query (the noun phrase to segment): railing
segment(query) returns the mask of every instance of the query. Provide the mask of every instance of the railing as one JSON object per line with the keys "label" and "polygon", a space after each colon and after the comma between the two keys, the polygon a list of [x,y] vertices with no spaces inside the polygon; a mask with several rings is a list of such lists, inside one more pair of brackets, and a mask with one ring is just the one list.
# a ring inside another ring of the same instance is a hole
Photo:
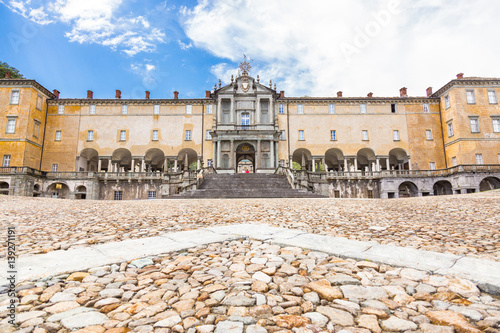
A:
{"label": "railing", "polygon": [[7,175],[16,174],[30,174],[34,175],[43,176],[45,175],[45,172],[40,171],[29,167],[0,167],[0,174],[9,174]]}

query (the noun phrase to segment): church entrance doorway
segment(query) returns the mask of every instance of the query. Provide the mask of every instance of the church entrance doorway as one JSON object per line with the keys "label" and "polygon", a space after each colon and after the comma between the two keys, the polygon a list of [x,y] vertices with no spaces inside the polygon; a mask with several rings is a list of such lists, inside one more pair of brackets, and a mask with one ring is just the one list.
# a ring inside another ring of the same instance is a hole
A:
{"label": "church entrance doorway", "polygon": [[253,146],[248,143],[243,143],[237,147],[236,152],[236,173],[255,173],[255,150]]}

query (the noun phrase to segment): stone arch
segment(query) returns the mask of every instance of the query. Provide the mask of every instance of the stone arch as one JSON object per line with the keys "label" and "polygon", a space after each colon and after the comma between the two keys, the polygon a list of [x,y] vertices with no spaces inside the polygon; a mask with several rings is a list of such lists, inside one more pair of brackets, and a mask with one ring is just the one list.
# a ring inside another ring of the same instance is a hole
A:
{"label": "stone arch", "polygon": [[255,172],[255,148],[253,144],[246,142],[240,144],[236,149],[236,173],[245,173],[248,169],[248,172]]}
{"label": "stone arch", "polygon": [[98,160],[99,156],[98,151],[92,148],[85,148],[80,152],[78,164],[78,171],[97,171],[98,167]]}
{"label": "stone arch", "polygon": [[47,192],[49,197],[54,198],[66,199],[69,197],[69,193],[70,191],[68,185],[64,183],[60,182],[54,182],[47,187]]}
{"label": "stone arch", "polygon": [[162,170],[164,163],[165,159],[165,155],[163,151],[161,149],[155,148],[150,148],[146,153],[144,158],[147,166],[148,170],[153,171],[157,171]]}
{"label": "stone arch", "polygon": [[389,153],[389,161],[391,169],[398,170],[409,170],[409,158],[407,153],[404,149],[400,148],[393,148]]}
{"label": "stone arch", "polygon": [[418,187],[412,182],[407,181],[402,183],[401,183],[398,188],[400,198],[411,197],[417,197],[418,195]]}
{"label": "stone arch", "polygon": [[33,189],[33,197],[39,197],[41,194],[41,189],[39,184],[34,184]]}
{"label": "stone arch", "polygon": [[300,166],[302,170],[310,170],[312,166],[311,164],[312,160],[312,155],[310,151],[308,149],[304,148],[299,148],[294,151],[292,157],[292,162],[296,163]]}
{"label": "stone arch", "polygon": [[330,148],[332,149],[328,149],[325,153],[325,162],[327,166],[328,169],[331,170],[340,171],[344,162],[344,154],[341,149],[335,148]]}
{"label": "stone arch", "polygon": [[113,152],[112,157],[112,162],[115,168],[118,168],[120,171],[123,167],[123,171],[128,171],[131,169],[132,155],[130,151],[128,149],[124,148],[118,148]]}
{"label": "stone arch", "polygon": [[480,190],[481,192],[493,190],[498,189],[500,189],[500,179],[495,177],[485,177],[480,183]]}
{"label": "stone arch", "polygon": [[192,164],[197,162],[198,155],[196,151],[194,149],[190,148],[185,148],[181,150],[180,150],[177,157],[180,167],[181,170],[188,170],[188,169]]}
{"label": "stone arch", "polygon": [[373,149],[369,148],[364,148],[360,150],[359,150],[357,154],[357,162],[358,170],[364,171],[366,167],[369,171],[373,171],[375,168],[376,159],[376,155]]}
{"label": "stone arch", "polygon": [[7,195],[9,194],[9,190],[10,186],[9,183],[3,181],[1,182],[0,183],[0,195]]}
{"label": "stone arch", "polygon": [[87,190],[86,186],[82,185],[78,185],[80,186],[76,186],[75,191],[75,199],[86,199],[87,191]]}
{"label": "stone arch", "polygon": [[449,181],[443,180],[436,182],[433,187],[434,195],[452,195],[453,193],[452,185]]}

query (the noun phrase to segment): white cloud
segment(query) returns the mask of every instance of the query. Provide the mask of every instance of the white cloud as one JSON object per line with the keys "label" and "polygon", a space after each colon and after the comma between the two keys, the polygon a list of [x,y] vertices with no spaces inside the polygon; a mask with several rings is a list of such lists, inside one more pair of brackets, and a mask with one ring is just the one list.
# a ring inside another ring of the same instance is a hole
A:
{"label": "white cloud", "polygon": [[263,83],[272,79],[278,81],[278,90],[287,90],[287,95],[334,95],[336,91],[343,90],[346,96],[364,96],[369,92],[374,92],[376,96],[394,96],[399,94],[399,87],[408,86],[410,95],[424,95],[427,87],[432,85],[436,88],[452,79],[456,73],[463,71],[468,75],[487,76],[499,76],[494,67],[500,47],[495,36],[500,27],[496,13],[500,12],[500,3],[487,0],[418,0],[410,1],[388,0],[318,0],[311,2],[299,0],[237,0],[233,1],[217,0],[200,0],[197,6],[191,9],[182,8],[181,14],[186,35],[191,39],[195,47],[203,48],[216,56],[232,61],[231,66],[224,62],[212,68],[212,73],[227,82],[244,52],[256,60],[251,75],[259,74]]}
{"label": "white cloud", "polygon": [[140,52],[151,52],[155,50],[157,44],[165,42],[166,36],[162,30],[151,26],[150,22],[143,16],[134,16],[130,14],[122,16],[117,14],[124,0],[53,0],[48,2],[40,0],[5,0],[4,2],[10,9],[39,24],[47,24],[60,21],[67,24],[72,28],[65,35],[71,42],[86,43],[93,43],[111,47],[114,50],[120,50],[130,56],[134,55]]}
{"label": "white cloud", "polygon": [[193,47],[193,44],[191,43],[187,44],[182,42],[182,41],[179,40],[178,43],[181,49],[183,50],[187,50]]}

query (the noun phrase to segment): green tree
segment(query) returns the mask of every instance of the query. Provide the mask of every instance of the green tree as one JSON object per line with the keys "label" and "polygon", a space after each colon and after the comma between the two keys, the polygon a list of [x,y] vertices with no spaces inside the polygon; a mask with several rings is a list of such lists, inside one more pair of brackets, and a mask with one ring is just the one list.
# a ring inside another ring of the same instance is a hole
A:
{"label": "green tree", "polygon": [[8,72],[12,73],[11,74],[11,78],[20,79],[24,79],[24,77],[16,68],[12,67],[6,63],[4,62],[0,62],[0,79],[2,79],[5,77],[5,73]]}

